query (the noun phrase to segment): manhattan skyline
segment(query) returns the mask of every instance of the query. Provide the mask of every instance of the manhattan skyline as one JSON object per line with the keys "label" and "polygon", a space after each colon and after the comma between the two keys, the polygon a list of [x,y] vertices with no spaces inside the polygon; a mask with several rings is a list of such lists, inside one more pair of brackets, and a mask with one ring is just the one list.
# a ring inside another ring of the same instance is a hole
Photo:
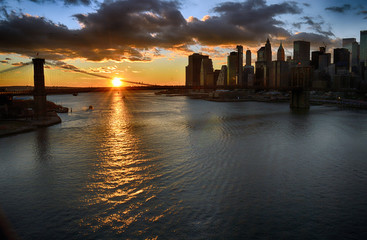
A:
{"label": "manhattan skyline", "polygon": [[[356,38],[359,43],[360,30],[364,30],[367,19],[367,9],[363,5],[363,1],[310,1],[306,2],[253,0],[245,1],[168,1],[152,0],[134,1],[130,0],[124,1],[67,0],[63,1],[34,0],[30,1],[25,0],[13,1],[1,0],[0,31],[3,37],[0,41],[0,71],[29,61],[29,58],[39,56],[60,65],[100,74],[113,78],[118,77],[133,81],[141,81],[152,84],[183,85],[185,81],[184,67],[187,63],[187,56],[195,52],[201,52],[212,57],[215,70],[224,64],[227,55],[239,44],[252,51],[252,62],[255,62],[256,52],[268,37],[273,44],[272,53],[276,57],[277,46],[282,42],[287,56],[292,56],[293,41],[300,40],[311,41],[311,50],[317,50],[319,46],[326,44],[329,52],[334,48],[341,47],[341,38]],[[111,86],[111,82],[105,79],[87,78],[71,72],[52,71],[58,67],[52,67],[46,75],[46,85],[71,86]],[[1,76],[0,85],[29,85],[28,73],[20,72]]]}

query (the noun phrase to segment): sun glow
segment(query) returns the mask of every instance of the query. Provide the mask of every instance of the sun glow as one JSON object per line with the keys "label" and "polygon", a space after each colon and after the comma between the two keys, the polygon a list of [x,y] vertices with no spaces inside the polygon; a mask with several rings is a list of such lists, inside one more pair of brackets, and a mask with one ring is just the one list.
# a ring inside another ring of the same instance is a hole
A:
{"label": "sun glow", "polygon": [[113,87],[121,87],[123,85],[123,81],[122,83],[121,78],[116,77],[112,79],[112,83]]}

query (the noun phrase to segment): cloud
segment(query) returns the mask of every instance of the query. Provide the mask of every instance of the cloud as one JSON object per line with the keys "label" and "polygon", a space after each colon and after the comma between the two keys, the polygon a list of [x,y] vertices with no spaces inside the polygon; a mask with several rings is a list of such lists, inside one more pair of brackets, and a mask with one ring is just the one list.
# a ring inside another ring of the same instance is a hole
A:
{"label": "cloud", "polygon": [[303,3],[304,6],[308,7],[312,6],[308,3]]}
{"label": "cloud", "polygon": [[[83,5],[87,6],[92,4],[92,2],[97,2],[94,0],[63,0],[64,4],[67,5]],[[24,1],[29,1],[40,4],[49,3],[54,3],[57,1],[55,0],[18,0],[19,2]],[[2,1],[4,0],[0,0],[0,4]]]}
{"label": "cloud", "polygon": [[325,9],[325,10],[334,12],[339,13],[343,13],[347,11],[351,10],[351,8],[352,8],[350,4],[345,4],[342,6],[333,6],[326,8]]}
{"label": "cloud", "polygon": [[29,63],[19,62],[15,62],[17,63],[13,63],[10,65],[17,66],[24,66],[29,65]]}
{"label": "cloud", "polygon": [[212,10],[217,15],[210,18],[205,21],[201,21],[196,19],[188,23],[191,35],[195,36],[200,43],[207,45],[238,43],[246,42],[252,44],[256,44],[263,41],[270,36],[281,37],[287,37],[291,34],[283,27],[284,23],[276,19],[277,16],[284,14],[298,14],[302,12],[302,10],[297,3],[292,1],[267,5],[265,0],[249,0],[245,2],[225,2],[220,4]]}
{"label": "cloud", "polygon": [[367,11],[365,10],[361,10],[363,11],[360,11],[356,14],[361,15],[366,15],[364,18],[363,16],[363,19],[367,19],[367,15]]}
{"label": "cloud", "polygon": [[[14,12],[5,12],[0,24],[0,52],[7,53],[16,53],[33,57],[39,52],[39,56],[50,60],[83,59],[90,61],[149,61],[161,55],[160,50],[166,50],[183,54],[192,53],[191,46],[199,45],[212,47],[245,44],[249,46],[257,46],[268,38],[285,39],[291,39],[294,35],[286,29],[285,23],[279,20],[278,16],[285,14],[292,14],[297,15],[302,13],[302,4],[290,1],[274,4],[267,4],[265,0],[249,0],[242,2],[223,2],[212,9],[213,16],[205,16],[202,20],[191,16],[187,21],[180,12],[180,3],[176,1],[148,0],[124,0],[120,1],[103,1],[95,12],[87,14],[77,14],[72,17],[79,22],[81,29],[68,29],[65,25],[53,22],[45,18]],[[304,17],[302,22],[298,22],[299,26],[306,24],[313,27],[314,35],[324,39],[334,35],[329,31],[324,31],[321,27],[322,22],[316,22],[309,18]],[[92,1],[70,0],[64,2],[77,3],[86,3]]]}
{"label": "cloud", "polygon": [[330,31],[332,30],[323,30],[322,26],[326,25],[325,24],[324,20],[320,17],[318,22],[317,19],[309,17],[310,16],[305,16],[301,18],[301,19],[305,21],[293,23],[293,26],[297,28],[301,28],[302,25],[308,25],[310,29],[314,30],[318,33],[325,36],[331,36],[329,37],[335,36],[333,32]]}

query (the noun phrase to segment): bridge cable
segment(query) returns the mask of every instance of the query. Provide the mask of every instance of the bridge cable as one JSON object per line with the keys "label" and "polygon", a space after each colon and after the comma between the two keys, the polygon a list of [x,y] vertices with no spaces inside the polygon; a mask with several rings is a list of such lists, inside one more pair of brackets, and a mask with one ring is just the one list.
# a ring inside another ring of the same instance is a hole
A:
{"label": "bridge cable", "polygon": [[26,62],[28,63],[24,63],[20,66],[17,66],[13,67],[0,71],[0,74],[11,71],[16,70],[20,68],[22,68],[31,64],[33,63],[31,62]]}
{"label": "bridge cable", "polygon": [[[54,64],[46,61],[46,65],[47,64],[58,67],[64,69],[72,71],[79,73],[80,73],[92,76],[97,77],[108,79],[110,79],[111,78],[100,74],[87,72],[87,71],[76,68],[72,66],[66,66]],[[137,82],[126,80],[121,79],[122,82],[134,84],[149,86],[157,86],[153,84],[144,83],[140,82]]]}

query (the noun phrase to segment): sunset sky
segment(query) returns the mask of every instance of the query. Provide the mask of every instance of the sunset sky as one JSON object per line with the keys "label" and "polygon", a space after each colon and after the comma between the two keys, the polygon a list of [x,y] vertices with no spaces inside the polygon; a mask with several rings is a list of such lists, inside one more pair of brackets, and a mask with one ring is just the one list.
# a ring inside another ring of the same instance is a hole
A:
{"label": "sunset sky", "polygon": [[[46,67],[46,86],[111,86],[111,81],[115,76],[131,81],[168,85],[183,85],[185,81],[185,67],[187,63],[187,56],[195,52],[201,52],[210,56],[213,60],[215,68],[219,69],[222,64],[226,64],[226,56],[239,43],[251,51],[254,63],[257,50],[269,37],[274,55],[281,41],[286,48],[286,55],[292,55],[292,44],[294,40],[310,40],[313,50],[325,44],[330,52],[335,47],[341,47],[341,38],[354,37],[359,41],[360,30],[367,30],[367,6],[364,0],[349,1],[345,0],[307,0],[302,1],[258,0],[236,1],[210,0],[190,0],[172,1],[150,0],[0,0],[0,71],[29,62],[32,57],[41,57],[51,64]],[[31,65],[14,71],[0,73],[0,86],[19,85],[32,85],[33,71]],[[80,70],[110,77],[110,79],[93,77],[84,74],[71,72],[71,70]]]}

